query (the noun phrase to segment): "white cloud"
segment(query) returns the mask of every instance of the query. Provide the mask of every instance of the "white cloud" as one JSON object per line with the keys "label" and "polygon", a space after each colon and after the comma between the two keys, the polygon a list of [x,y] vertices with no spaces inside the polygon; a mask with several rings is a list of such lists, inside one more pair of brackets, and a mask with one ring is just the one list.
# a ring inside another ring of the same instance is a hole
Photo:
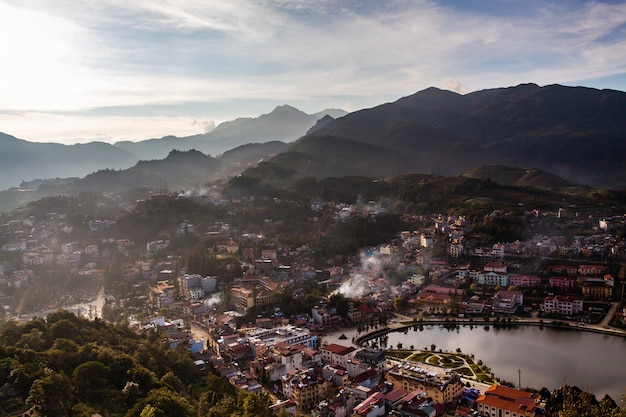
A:
{"label": "white cloud", "polygon": [[[477,89],[514,85],[525,82],[566,83],[626,73],[626,46],[622,28],[626,23],[626,4],[607,4],[596,2],[524,2],[499,13],[442,6],[431,0],[376,2],[346,2],[339,0],[211,0],[102,0],[98,2],[76,2],[72,0],[0,0],[0,25],[3,29],[0,46],[4,64],[0,71],[0,110],[26,112],[33,136],[24,138],[42,137],[51,118],[56,120],[49,127],[71,126],[69,111],[78,111],[76,126],[89,128],[84,121],[90,120],[94,134],[110,130],[111,137],[135,137],[135,128],[121,119],[86,117],[84,110],[106,107],[131,107],[138,113],[142,106],[194,103],[241,103],[236,116],[250,115],[245,100],[276,100],[276,104],[302,102],[320,108],[340,106],[352,110],[385,102],[434,85],[462,93]],[[184,123],[201,131],[203,126],[190,124],[193,117],[215,118],[195,112]],[[154,126],[168,128],[165,118]],[[11,124],[4,124],[2,130],[10,132]],[[49,115],[64,110],[64,117]],[[163,130],[158,136],[178,133]],[[144,137],[156,136],[149,130]]]}
{"label": "white cloud", "polygon": [[216,124],[216,120],[180,116],[176,117],[156,116],[105,116],[43,113],[30,112],[26,113],[0,113],[0,125],[3,131],[19,138],[37,142],[82,143],[97,141],[112,143],[125,140],[137,141],[152,138],[159,138],[169,134],[183,136],[205,133]]}
{"label": "white cloud", "polygon": [[455,92],[461,94],[465,94],[471,91],[470,89],[460,81],[456,79],[450,78],[446,78],[439,83],[439,87],[443,89]]}

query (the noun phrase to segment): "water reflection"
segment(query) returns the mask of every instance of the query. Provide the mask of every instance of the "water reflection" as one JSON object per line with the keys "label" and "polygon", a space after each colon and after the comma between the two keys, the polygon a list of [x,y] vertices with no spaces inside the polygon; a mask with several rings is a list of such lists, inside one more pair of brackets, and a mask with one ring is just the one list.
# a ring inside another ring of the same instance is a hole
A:
{"label": "water reflection", "polygon": [[[497,377],[507,381],[518,381],[518,369],[522,369],[522,385],[537,388],[546,387],[550,389],[557,388],[565,383],[590,390],[600,397],[607,393],[615,400],[619,401],[626,388],[626,338],[569,330],[542,329],[537,327],[489,326],[439,326],[419,325],[405,331],[389,333],[385,342],[389,346],[395,347],[400,343],[406,347],[412,345],[420,347],[434,344],[440,349],[451,351],[461,348],[463,352],[473,354],[488,364]],[[478,331],[478,327],[482,327],[483,331]]]}

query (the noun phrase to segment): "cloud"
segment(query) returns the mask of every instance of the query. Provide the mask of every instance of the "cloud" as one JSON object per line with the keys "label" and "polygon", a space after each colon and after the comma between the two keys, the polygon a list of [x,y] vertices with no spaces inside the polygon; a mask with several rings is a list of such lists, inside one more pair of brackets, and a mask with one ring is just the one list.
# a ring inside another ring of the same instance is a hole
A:
{"label": "cloud", "polygon": [[169,134],[181,137],[204,133],[208,127],[215,125],[215,121],[198,118],[179,116],[172,117],[162,116],[109,116],[64,114],[29,112],[11,112],[9,113],[0,113],[0,125],[3,131],[21,139],[42,142],[55,142],[68,144],[98,141],[113,143],[124,140],[136,141],[151,138],[159,138]]}
{"label": "cloud", "polygon": [[[0,86],[0,110],[42,115],[53,112],[76,112],[79,119],[91,109],[113,106],[139,109],[157,104],[186,106],[190,103],[224,104],[238,110],[222,121],[251,114],[250,102],[301,103],[314,111],[328,107],[343,107],[352,110],[380,104],[434,85],[460,92],[534,82],[540,84],[577,82],[626,73],[626,47],[623,30],[626,20],[626,4],[584,1],[560,2],[552,1],[456,3],[421,0],[398,0],[386,2],[348,2],[337,0],[233,0],[229,1],[185,0],[104,0],[97,2],[26,0],[0,0],[0,22],[6,35],[0,41],[4,65],[0,72],[4,81]],[[106,118],[92,118],[94,131],[104,132]],[[216,118],[196,111],[181,116]],[[145,136],[176,134],[173,130]],[[36,124],[44,131],[43,120]],[[128,126],[122,122],[116,131]]]}
{"label": "cloud", "polygon": [[451,78],[446,78],[439,83],[439,87],[443,89],[455,92],[461,94],[465,94],[471,91],[469,88],[458,80]]}

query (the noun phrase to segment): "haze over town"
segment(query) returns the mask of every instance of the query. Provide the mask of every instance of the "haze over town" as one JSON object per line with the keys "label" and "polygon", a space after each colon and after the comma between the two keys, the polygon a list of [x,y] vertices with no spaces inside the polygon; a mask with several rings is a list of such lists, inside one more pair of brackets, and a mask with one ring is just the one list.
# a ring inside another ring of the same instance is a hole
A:
{"label": "haze over town", "polygon": [[626,90],[626,41],[623,30],[626,19],[626,4],[620,1],[526,1],[522,2],[496,1],[457,2],[447,1],[280,1],[126,1],[108,0],[97,2],[1,0],[0,5],[0,50],[5,64],[0,71],[0,125],[3,132],[31,141],[70,143],[101,141],[140,140],[168,135],[182,136],[206,132],[222,121],[267,113],[277,105],[288,103],[310,114],[329,107],[352,111],[377,105],[434,85],[461,93],[531,81],[542,85],[555,83]]}

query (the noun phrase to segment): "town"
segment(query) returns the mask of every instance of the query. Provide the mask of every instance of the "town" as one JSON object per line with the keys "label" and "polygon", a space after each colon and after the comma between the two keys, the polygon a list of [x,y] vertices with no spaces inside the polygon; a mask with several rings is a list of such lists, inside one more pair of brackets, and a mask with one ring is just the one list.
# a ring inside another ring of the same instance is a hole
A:
{"label": "town", "polygon": [[[375,341],[390,331],[416,325],[533,325],[600,332],[626,337],[624,296],[625,216],[576,208],[493,210],[483,215],[433,213],[421,216],[394,213],[385,201],[357,201],[352,204],[318,200],[294,201],[259,197],[235,198],[201,195],[188,196],[159,193],[136,199],[127,195],[60,197],[2,216],[0,279],[4,320],[27,320],[61,308],[90,319],[99,317],[113,323],[124,323],[138,333],[159,332],[170,347],[185,346],[202,369],[210,369],[243,391],[271,394],[275,410],[283,409],[292,414],[382,416],[492,415],[531,416],[544,414],[546,397],[501,380],[473,360],[472,353],[427,351],[414,346],[392,347]],[[492,241],[511,234],[522,222],[526,229],[514,241]]]}

